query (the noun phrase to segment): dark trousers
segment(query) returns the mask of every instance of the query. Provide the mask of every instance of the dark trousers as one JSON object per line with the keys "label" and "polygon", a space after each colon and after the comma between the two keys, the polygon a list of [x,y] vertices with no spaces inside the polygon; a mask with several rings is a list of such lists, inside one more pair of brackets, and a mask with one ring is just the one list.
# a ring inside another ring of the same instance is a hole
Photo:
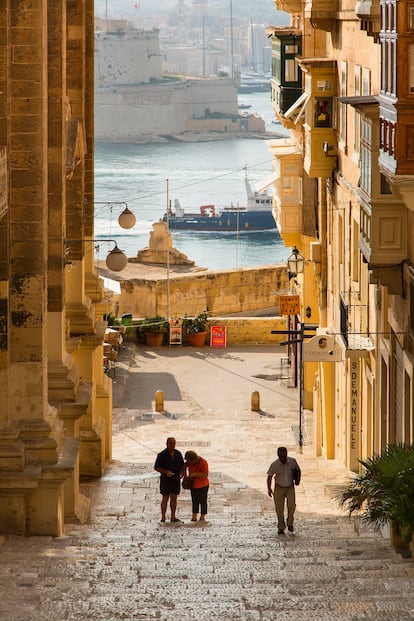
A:
{"label": "dark trousers", "polygon": [[209,485],[201,488],[191,489],[192,507],[192,513],[196,514],[200,512],[202,516],[207,514],[207,500]]}

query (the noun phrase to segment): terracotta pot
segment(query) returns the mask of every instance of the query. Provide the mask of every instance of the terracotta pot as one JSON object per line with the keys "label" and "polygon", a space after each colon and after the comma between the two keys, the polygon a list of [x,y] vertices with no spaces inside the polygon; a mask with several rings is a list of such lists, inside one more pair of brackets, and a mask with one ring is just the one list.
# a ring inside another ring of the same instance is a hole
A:
{"label": "terracotta pot", "polygon": [[203,347],[205,343],[206,336],[207,332],[199,332],[197,333],[189,333],[188,336],[188,344],[194,347]]}
{"label": "terracotta pot", "polygon": [[160,333],[145,333],[146,343],[149,347],[161,347],[163,343],[164,334]]}

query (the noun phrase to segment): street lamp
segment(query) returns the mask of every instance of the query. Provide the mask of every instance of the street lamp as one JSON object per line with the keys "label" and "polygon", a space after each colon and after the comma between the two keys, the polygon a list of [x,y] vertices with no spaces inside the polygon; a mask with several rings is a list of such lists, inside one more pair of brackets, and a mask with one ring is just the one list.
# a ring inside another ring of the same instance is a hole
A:
{"label": "street lamp", "polygon": [[136,222],[136,218],[134,214],[130,211],[126,202],[120,201],[110,201],[108,202],[94,202],[94,205],[106,205],[112,207],[115,205],[125,205],[124,209],[121,213],[118,218],[118,223],[121,228],[125,229],[129,229],[133,227]]}
{"label": "street lamp", "polygon": [[65,256],[70,252],[70,248],[67,244],[71,242],[76,242],[85,243],[90,242],[98,244],[102,242],[110,242],[114,244],[114,248],[110,250],[106,258],[106,264],[108,268],[112,271],[117,272],[122,271],[126,267],[128,263],[128,259],[124,252],[118,248],[116,240],[110,239],[102,239],[98,240],[94,239],[65,239]]}
{"label": "street lamp", "polygon": [[298,249],[294,245],[291,255],[287,258],[288,274],[288,279],[290,280],[299,274],[303,272],[305,263],[305,259],[300,253]]}

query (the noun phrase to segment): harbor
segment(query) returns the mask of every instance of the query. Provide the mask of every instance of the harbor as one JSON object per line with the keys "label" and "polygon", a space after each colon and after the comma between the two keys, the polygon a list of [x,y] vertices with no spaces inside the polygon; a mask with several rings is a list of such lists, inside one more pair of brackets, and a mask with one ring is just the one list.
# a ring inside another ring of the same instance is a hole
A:
{"label": "harbor", "polygon": [[[198,211],[200,205],[213,204],[219,208],[229,204],[242,205],[246,203],[246,191],[244,183],[245,166],[253,188],[272,174],[272,158],[265,139],[240,138],[231,140],[183,143],[172,141],[161,144],[134,145],[130,144],[109,144],[97,143],[95,153],[95,198],[96,202],[125,201],[135,214],[137,222],[134,228],[126,231],[118,227],[116,207],[108,205],[95,205],[95,237],[104,239],[110,237],[116,239],[118,245],[130,257],[136,257],[139,250],[147,246],[153,223],[162,218],[170,202],[178,198],[187,211]],[[173,231],[173,245],[195,262],[198,267],[209,269],[233,269],[285,262],[289,253],[274,230],[264,230],[240,234],[236,231],[228,233],[184,231]],[[272,128],[270,100],[267,93],[244,94],[241,101],[249,105],[266,120],[266,127]],[[102,244],[98,258],[102,258],[107,246]]]}

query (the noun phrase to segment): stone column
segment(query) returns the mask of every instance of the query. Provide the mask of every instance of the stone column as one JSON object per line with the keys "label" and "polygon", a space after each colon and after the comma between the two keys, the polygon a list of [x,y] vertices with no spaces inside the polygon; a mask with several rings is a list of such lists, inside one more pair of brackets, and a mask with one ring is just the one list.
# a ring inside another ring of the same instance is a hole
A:
{"label": "stone column", "polygon": [[48,249],[47,226],[48,185],[47,166],[47,0],[24,0],[13,2],[0,1],[2,67],[5,98],[2,102],[0,133],[7,147],[9,196],[6,224],[2,222],[0,235],[7,241],[2,252],[2,269],[0,294],[8,287],[8,307],[2,321],[7,336],[4,340],[1,361],[6,388],[0,424],[1,470],[3,474],[0,481],[0,531],[24,534],[60,534],[62,530],[63,482],[67,476],[67,471],[56,467],[63,440],[62,427],[55,408],[49,406],[47,391],[47,265]]}
{"label": "stone column", "polygon": [[[8,349],[9,335],[8,309],[9,291],[9,231],[8,222],[9,218],[8,207],[9,196],[8,187],[8,153],[5,146],[0,146],[0,391],[2,395],[8,395],[8,371],[9,353]],[[8,139],[9,97],[9,49],[8,45],[9,31],[8,13],[7,8],[8,0],[0,0],[0,145],[8,145]],[[8,425],[8,408],[0,408],[0,430]]]}

